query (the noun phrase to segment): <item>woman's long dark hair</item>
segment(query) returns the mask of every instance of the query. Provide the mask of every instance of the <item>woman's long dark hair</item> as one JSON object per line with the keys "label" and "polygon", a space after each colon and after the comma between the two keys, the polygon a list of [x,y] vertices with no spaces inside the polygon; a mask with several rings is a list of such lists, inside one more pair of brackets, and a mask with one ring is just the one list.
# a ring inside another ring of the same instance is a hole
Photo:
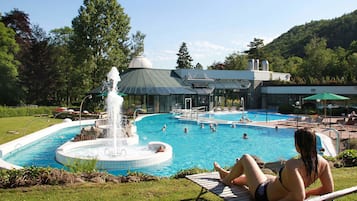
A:
{"label": "woman's long dark hair", "polygon": [[314,132],[307,128],[302,128],[304,129],[299,129],[296,131],[294,136],[296,145],[299,147],[302,160],[306,169],[307,175],[309,177],[311,176],[313,172],[315,173],[315,177],[317,177],[318,173],[318,161],[316,145],[316,137],[315,132]]}

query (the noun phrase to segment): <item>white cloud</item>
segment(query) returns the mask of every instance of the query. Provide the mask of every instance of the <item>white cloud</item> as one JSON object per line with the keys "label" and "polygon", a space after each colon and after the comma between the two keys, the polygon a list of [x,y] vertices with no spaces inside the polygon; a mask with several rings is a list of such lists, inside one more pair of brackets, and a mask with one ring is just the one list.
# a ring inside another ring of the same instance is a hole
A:
{"label": "white cloud", "polygon": [[194,63],[200,63],[204,66],[207,66],[219,61],[223,62],[226,56],[231,53],[234,52],[234,48],[228,47],[210,42],[211,41],[192,41],[187,43],[190,54],[194,60]]}
{"label": "white cloud", "polygon": [[176,57],[176,52],[172,50],[161,50],[159,51],[147,51],[145,52],[145,56],[150,59],[150,60],[154,62],[155,61],[161,61],[170,60]]}
{"label": "white cloud", "polygon": [[193,51],[203,52],[212,51],[224,51],[228,49],[223,46],[209,42],[210,41],[195,41],[193,42],[189,42],[188,45],[191,46]]}
{"label": "white cloud", "polygon": [[236,51],[242,52],[248,49],[247,46],[249,42],[241,40],[234,40],[230,42],[236,47]]}
{"label": "white cloud", "polygon": [[[237,50],[236,49],[213,43],[209,41],[190,41],[186,43],[189,53],[193,59],[193,65],[200,63],[205,67],[210,65],[216,62],[223,62],[225,59],[225,57]],[[145,55],[153,64],[153,68],[160,68],[171,69],[176,67],[177,54],[180,47],[173,47],[173,49],[169,49],[154,51],[147,51]]]}

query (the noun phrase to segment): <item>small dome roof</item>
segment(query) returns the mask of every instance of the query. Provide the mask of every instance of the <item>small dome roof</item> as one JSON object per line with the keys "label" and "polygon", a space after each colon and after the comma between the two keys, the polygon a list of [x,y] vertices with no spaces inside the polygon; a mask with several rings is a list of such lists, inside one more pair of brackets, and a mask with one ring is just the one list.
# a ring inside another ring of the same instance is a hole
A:
{"label": "small dome roof", "polygon": [[129,64],[129,68],[152,68],[152,64],[146,57],[142,56],[137,56],[133,58]]}

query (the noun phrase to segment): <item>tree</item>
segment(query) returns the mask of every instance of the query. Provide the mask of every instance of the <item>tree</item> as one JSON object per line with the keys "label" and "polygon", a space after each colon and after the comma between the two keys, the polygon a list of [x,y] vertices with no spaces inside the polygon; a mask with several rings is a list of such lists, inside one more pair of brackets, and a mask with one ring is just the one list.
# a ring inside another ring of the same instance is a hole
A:
{"label": "tree", "polygon": [[25,68],[22,75],[22,82],[26,89],[26,102],[31,104],[48,105],[53,105],[57,104],[55,96],[59,87],[57,82],[61,76],[60,70],[56,68],[56,59],[58,58],[54,51],[53,47],[49,43],[49,39],[44,30],[36,25],[32,27],[33,33],[32,31],[31,47],[29,52],[26,56],[26,60],[24,60],[24,64]]}
{"label": "tree", "polygon": [[0,22],[0,94],[1,92],[0,101],[0,105],[15,105],[19,103],[19,99],[18,94],[19,90],[17,76],[18,74],[17,67],[19,63],[15,58],[16,53],[19,51],[19,47],[15,39],[15,33],[12,29],[5,27],[4,23]]}
{"label": "tree", "polygon": [[233,53],[226,57],[224,62],[225,70],[243,70],[247,69],[248,63],[247,56],[242,54],[237,53]]}
{"label": "tree", "polygon": [[357,40],[355,40],[351,42],[349,47],[348,50],[349,55],[350,54],[357,53]]}
{"label": "tree", "polygon": [[331,62],[332,54],[332,50],[327,48],[327,43],[325,39],[314,37],[305,47],[305,52],[306,56],[303,65],[303,73],[304,77],[308,78],[306,77],[318,78],[320,81],[322,77],[326,76],[326,70],[328,66]]}
{"label": "tree", "polygon": [[348,49],[347,54],[348,69],[347,70],[345,73],[345,75],[348,79],[350,81],[357,81],[357,41],[352,41]]}
{"label": "tree", "polygon": [[225,65],[223,63],[214,61],[210,66],[209,65],[207,69],[210,70],[225,70]]}
{"label": "tree", "polygon": [[139,31],[138,31],[134,34],[132,34],[131,43],[130,50],[131,48],[131,59],[136,56],[139,56],[143,54],[144,52],[144,40],[146,36],[146,35],[142,33]]}
{"label": "tree", "polygon": [[356,83],[357,83],[357,53],[352,53],[352,54],[348,56],[347,61],[348,59],[348,63],[350,67],[346,73],[345,71],[345,74],[348,80],[353,82]]}
{"label": "tree", "polygon": [[187,46],[185,42],[183,42],[180,48],[178,53],[177,54],[178,58],[176,63],[177,63],[176,69],[192,69],[193,67],[192,63],[191,63],[193,60],[188,51],[188,50]]}
{"label": "tree", "polygon": [[197,69],[202,70],[203,68],[203,66],[199,63],[198,62],[194,68],[195,69]]}
{"label": "tree", "polygon": [[22,50],[29,48],[31,43],[31,36],[32,32],[31,27],[29,20],[28,14],[27,14],[22,11],[17,10],[19,9],[15,9],[10,12],[11,13],[6,13],[4,17],[2,17],[1,21],[9,28],[13,29],[16,34],[15,36],[16,40]]}
{"label": "tree", "polygon": [[291,56],[293,57],[290,57],[286,60],[284,66],[285,64],[286,70],[282,69],[281,71],[278,72],[288,72],[292,74],[293,75],[299,75],[301,74],[300,70],[303,63],[303,59],[299,57],[295,56]]}
{"label": "tree", "polygon": [[27,86],[21,86],[22,82],[22,77],[23,73],[26,69],[24,62],[26,59],[31,47],[31,41],[32,33],[31,26],[28,15],[22,11],[15,9],[10,12],[5,14],[0,20],[5,24],[6,27],[10,28],[14,31],[15,35],[15,39],[19,47],[19,51],[16,51],[15,58],[18,62],[16,66],[18,74],[18,84],[20,84],[16,92],[18,94],[13,96],[18,98],[17,103],[24,101],[25,97],[23,97],[23,93],[22,89]]}
{"label": "tree", "polygon": [[54,62],[55,68],[59,70],[60,75],[57,79],[57,90],[55,95],[56,101],[59,105],[66,105],[67,107],[71,106],[72,100],[77,100],[81,97],[79,95],[81,91],[80,72],[78,68],[74,68],[74,55],[71,53],[69,45],[73,34],[73,29],[69,27],[65,27],[56,29],[50,31],[50,43],[53,48],[56,55],[55,64]]}
{"label": "tree", "polygon": [[249,48],[250,49],[244,52],[248,54],[248,58],[253,59],[265,59],[265,57],[262,47],[263,49],[264,45],[263,39],[255,38],[254,39],[248,46]]}
{"label": "tree", "polygon": [[129,19],[128,15],[124,13],[124,9],[120,6],[116,0],[84,0],[84,5],[81,6],[79,10],[79,15],[73,19],[72,24],[74,33],[72,38],[71,49],[75,56],[77,62],[76,65],[80,69],[83,92],[86,92],[90,89],[98,86],[106,79],[106,75],[113,66],[116,66],[120,71],[127,68],[129,61],[128,35],[130,30]]}

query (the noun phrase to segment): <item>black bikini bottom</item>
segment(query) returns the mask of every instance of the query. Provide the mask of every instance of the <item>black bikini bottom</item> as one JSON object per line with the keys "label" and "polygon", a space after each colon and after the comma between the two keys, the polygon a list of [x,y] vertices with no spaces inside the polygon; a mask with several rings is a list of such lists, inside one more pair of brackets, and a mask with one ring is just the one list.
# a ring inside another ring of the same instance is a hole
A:
{"label": "black bikini bottom", "polygon": [[268,201],[267,192],[267,187],[269,183],[268,179],[267,181],[263,182],[264,183],[259,184],[255,192],[255,200],[258,201]]}

